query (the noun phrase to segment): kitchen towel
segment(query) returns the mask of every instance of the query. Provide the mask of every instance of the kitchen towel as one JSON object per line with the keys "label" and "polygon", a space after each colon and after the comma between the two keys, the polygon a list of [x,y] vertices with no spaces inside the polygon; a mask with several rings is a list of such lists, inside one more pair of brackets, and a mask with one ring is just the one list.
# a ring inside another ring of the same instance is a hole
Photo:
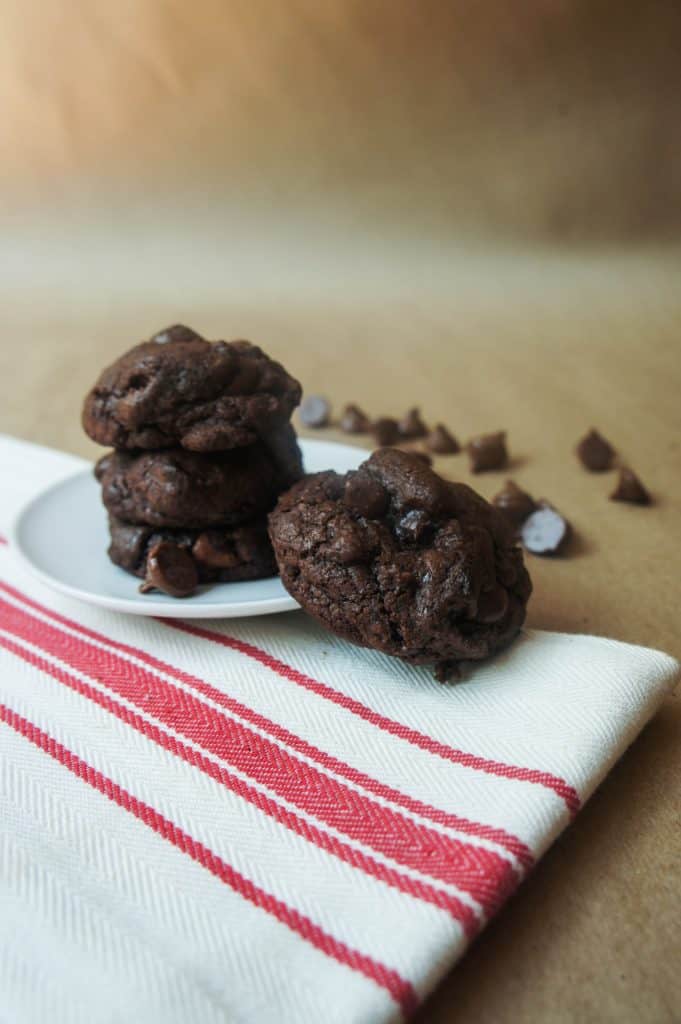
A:
{"label": "kitchen towel", "polygon": [[526,631],[507,652],[466,672],[460,682],[442,686],[428,673],[335,639],[300,612],[260,618],[216,621],[153,620],[116,614],[56,595],[25,572],[5,540],[19,507],[43,487],[85,467],[82,460],[10,438],[0,438],[0,861],[0,1020],[5,1024],[108,1024],[133,1020],[137,1024],[379,1022],[399,1020],[413,1012],[581,807],[674,685],[678,665],[662,653],[598,638]]}

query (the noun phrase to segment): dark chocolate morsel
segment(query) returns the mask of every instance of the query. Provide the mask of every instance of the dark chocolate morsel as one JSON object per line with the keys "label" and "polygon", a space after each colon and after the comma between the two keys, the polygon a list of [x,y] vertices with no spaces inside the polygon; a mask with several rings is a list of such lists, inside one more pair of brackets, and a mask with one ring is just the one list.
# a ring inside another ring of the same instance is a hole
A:
{"label": "dark chocolate morsel", "polygon": [[618,482],[614,490],[610,495],[610,500],[640,505],[649,505],[652,501],[651,496],[636,474],[632,470],[627,467],[622,467],[620,471]]}
{"label": "dark chocolate morsel", "polygon": [[460,446],[457,440],[448,430],[443,424],[437,424],[428,436],[426,442],[427,447],[432,451],[438,454],[457,454],[460,450]]}
{"label": "dark chocolate morsel", "polygon": [[165,328],[153,336],[150,340],[157,344],[166,344],[170,342],[189,342],[197,339],[203,340],[199,334],[192,329],[182,324],[175,324],[175,325]]}
{"label": "dark chocolate morsel", "polygon": [[186,597],[195,591],[199,581],[198,573],[194,560],[189,552],[184,548],[172,543],[161,541],[151,548],[147,557],[146,578],[140,589],[143,593],[155,588],[173,597]]}
{"label": "dark chocolate morsel", "polygon": [[611,469],[615,455],[615,450],[606,439],[601,436],[595,429],[591,429],[579,443],[576,448],[576,453],[584,468],[592,472],[602,472]]}
{"label": "dark chocolate morsel", "polygon": [[521,536],[522,544],[528,552],[538,555],[553,555],[559,553],[570,535],[570,527],[566,519],[553,507],[544,503],[539,506],[525,521],[521,529]]}
{"label": "dark chocolate morsel", "polygon": [[241,560],[235,550],[233,544],[226,541],[224,531],[210,530],[200,533],[193,545],[192,553],[196,561],[205,566],[222,569],[234,569],[240,564]]}
{"label": "dark chocolate morsel", "polygon": [[370,418],[355,404],[347,404],[340,421],[340,427],[344,432],[354,434],[368,433],[371,426]]}
{"label": "dark chocolate morsel", "polygon": [[427,428],[421,417],[419,408],[415,407],[410,409],[398,423],[398,431],[401,438],[408,439],[412,439],[424,437],[427,433]]}
{"label": "dark chocolate morsel", "polygon": [[344,504],[367,519],[378,518],[385,512],[388,504],[388,495],[379,481],[366,472],[357,471],[348,473],[345,484],[343,499]]}
{"label": "dark chocolate morsel", "polygon": [[408,541],[421,542],[431,528],[432,522],[430,515],[425,510],[419,509],[411,509],[402,516],[395,524],[395,533],[400,541]]}
{"label": "dark chocolate morsel", "polygon": [[471,461],[471,471],[475,473],[500,469],[506,467],[508,460],[508,455],[505,442],[506,433],[502,431],[471,438],[466,447]]}
{"label": "dark chocolate morsel", "polygon": [[519,487],[511,480],[507,480],[503,488],[492,500],[492,504],[516,527],[520,527],[525,520],[534,512],[537,506],[533,498]]}
{"label": "dark chocolate morsel", "polygon": [[390,446],[396,443],[399,437],[397,420],[387,417],[382,417],[375,421],[371,426],[371,430],[377,445],[381,447]]}
{"label": "dark chocolate morsel", "polygon": [[327,426],[330,419],[331,407],[329,402],[325,397],[317,395],[309,395],[303,399],[299,412],[300,419],[304,426],[314,428],[319,428]]}

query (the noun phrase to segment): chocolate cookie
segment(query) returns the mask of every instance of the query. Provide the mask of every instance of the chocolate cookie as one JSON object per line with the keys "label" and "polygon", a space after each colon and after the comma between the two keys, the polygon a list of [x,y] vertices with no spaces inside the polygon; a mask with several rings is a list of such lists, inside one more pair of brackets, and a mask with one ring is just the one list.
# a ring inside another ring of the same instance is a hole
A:
{"label": "chocolate cookie", "polygon": [[108,553],[112,562],[136,576],[147,579],[159,590],[159,577],[153,572],[149,572],[148,559],[161,545],[165,553],[169,545],[179,548],[191,556],[195,564],[198,582],[224,581],[229,582],[257,579],[277,575],[277,569],[264,518],[245,526],[202,530],[157,528],[131,524],[110,516],[109,523],[111,542]]}
{"label": "chocolate cookie", "polygon": [[119,519],[132,523],[166,527],[190,527],[197,528],[239,525],[266,514],[274,505],[279,494],[302,476],[302,459],[291,424],[284,424],[276,435],[252,445],[224,452],[198,453],[179,448],[148,452],[115,451],[104,456],[95,466],[95,474],[102,486],[102,499],[109,513]]}
{"label": "chocolate cookie", "polygon": [[176,325],[137,345],[102,372],[97,382],[85,399],[82,420],[85,431],[95,442],[116,448],[135,449],[156,449],[180,446],[193,451],[219,451],[251,444],[289,419],[301,396],[301,387],[279,363],[273,361],[259,348],[246,341],[209,342],[188,328]]}
{"label": "chocolate cookie", "polygon": [[445,481],[415,456],[392,448],[376,451],[358,470],[342,475],[329,471],[306,477],[282,496],[270,517],[270,533],[283,583],[300,604],[326,627],[347,640],[417,663],[436,663],[441,674],[459,660],[484,658],[509,643],[521,628],[532,587],[512,530],[502,515],[466,485]]}

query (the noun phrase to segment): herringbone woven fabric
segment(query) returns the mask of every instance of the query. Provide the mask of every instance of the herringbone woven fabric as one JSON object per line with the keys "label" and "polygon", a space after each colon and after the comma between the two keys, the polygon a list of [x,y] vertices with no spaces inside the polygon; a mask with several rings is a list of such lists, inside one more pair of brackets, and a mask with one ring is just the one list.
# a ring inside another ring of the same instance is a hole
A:
{"label": "herringbone woven fabric", "polygon": [[[425,672],[350,646],[328,635],[301,614],[197,624],[126,617],[58,597],[26,575],[5,543],[0,548],[0,1019],[4,1024],[168,1022],[384,1022],[406,1017],[453,964],[581,806],[672,687],[678,665],[663,654],[601,639],[527,632],[500,658],[476,668],[458,685],[441,686]],[[81,460],[8,439],[0,439],[0,530],[4,531],[22,503],[47,484],[83,467]]]}

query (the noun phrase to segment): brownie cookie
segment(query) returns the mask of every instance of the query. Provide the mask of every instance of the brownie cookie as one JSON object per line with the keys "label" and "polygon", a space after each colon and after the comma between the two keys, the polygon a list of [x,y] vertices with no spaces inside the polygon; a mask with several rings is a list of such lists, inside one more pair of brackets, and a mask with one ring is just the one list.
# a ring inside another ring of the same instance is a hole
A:
{"label": "brownie cookie", "polygon": [[103,503],[111,515],[126,522],[153,526],[202,528],[216,525],[229,526],[243,524],[270,511],[280,493],[302,476],[302,462],[294,431],[288,423],[270,441],[260,441],[253,445],[224,452],[200,453],[179,448],[148,452],[115,451],[104,456],[95,466],[95,475],[101,483]]}
{"label": "brownie cookie", "polygon": [[301,387],[279,363],[273,361],[259,348],[246,341],[209,342],[188,328],[176,325],[137,345],[102,372],[97,382],[85,399],[82,420],[85,431],[95,442],[116,448],[133,449],[156,449],[180,446],[193,451],[218,451],[251,444],[289,419],[301,396]]}
{"label": "brownie cookie", "polygon": [[512,529],[501,514],[466,485],[445,481],[418,457],[392,448],[376,451],[358,470],[342,475],[329,471],[306,477],[282,496],[269,518],[270,534],[284,585],[300,604],[327,628],[350,641],[417,663],[436,663],[440,677],[458,660],[483,658],[508,644],[521,628],[532,586]]}
{"label": "brownie cookie", "polygon": [[111,541],[108,553],[112,562],[134,575],[149,580],[158,589],[170,589],[159,586],[159,578],[154,571],[157,566],[148,567],[149,555],[155,556],[161,546],[166,554],[164,561],[168,562],[167,553],[170,546],[180,549],[193,559],[196,569],[197,582],[232,582],[270,577],[278,573],[264,518],[248,525],[232,528],[216,528],[204,530],[158,528],[132,524],[110,517],[109,522]]}

